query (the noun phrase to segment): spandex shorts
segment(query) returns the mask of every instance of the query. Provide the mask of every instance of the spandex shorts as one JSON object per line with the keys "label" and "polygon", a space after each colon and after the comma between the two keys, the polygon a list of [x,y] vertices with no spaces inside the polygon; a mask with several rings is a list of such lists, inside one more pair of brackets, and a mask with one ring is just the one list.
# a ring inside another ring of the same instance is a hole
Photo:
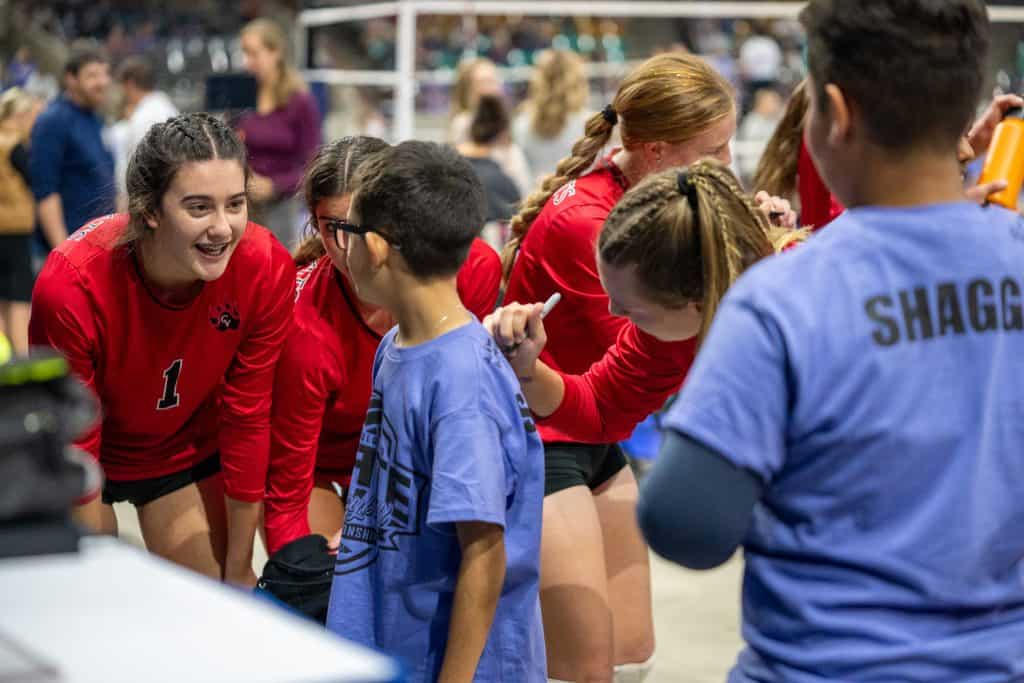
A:
{"label": "spandex shorts", "polygon": [[221,468],[219,452],[185,470],[154,478],[130,481],[121,481],[107,480],[102,491],[102,501],[106,504],[128,501],[138,508],[142,506],[185,487],[203,480],[220,472]]}
{"label": "spandex shorts", "polygon": [[575,486],[586,486],[593,491],[608,481],[628,464],[624,453],[617,444],[594,445],[571,443],[545,443],[545,496]]}

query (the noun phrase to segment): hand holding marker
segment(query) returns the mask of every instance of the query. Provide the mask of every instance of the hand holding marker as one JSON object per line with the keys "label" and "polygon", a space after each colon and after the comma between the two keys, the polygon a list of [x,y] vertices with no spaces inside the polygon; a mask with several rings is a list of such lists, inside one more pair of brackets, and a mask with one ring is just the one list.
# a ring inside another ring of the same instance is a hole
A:
{"label": "hand holding marker", "polygon": [[[548,298],[543,307],[540,316],[542,321],[554,308],[558,304],[562,297],[559,292],[556,292]],[[502,347],[502,350],[505,355],[509,355],[515,352],[522,342]]]}

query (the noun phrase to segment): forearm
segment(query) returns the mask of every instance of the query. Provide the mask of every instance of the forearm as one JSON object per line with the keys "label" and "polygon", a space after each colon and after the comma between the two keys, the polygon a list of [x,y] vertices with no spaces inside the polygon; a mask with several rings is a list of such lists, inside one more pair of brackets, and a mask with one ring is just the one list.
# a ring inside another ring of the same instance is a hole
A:
{"label": "forearm", "polygon": [[562,403],[565,392],[565,386],[561,375],[538,359],[530,372],[519,375],[520,385],[524,396],[530,409],[537,417],[542,418],[548,417],[556,411]]}
{"label": "forearm", "polygon": [[39,202],[38,209],[38,217],[43,234],[50,246],[54,249],[67,239],[68,233],[64,217],[61,198],[59,194],[53,193]]}
{"label": "forearm", "polygon": [[225,581],[248,586],[252,581],[252,563],[254,539],[259,520],[261,503],[257,502],[244,502],[225,496],[228,538],[224,574]]}
{"label": "forearm", "polygon": [[500,534],[487,550],[474,556],[464,555],[456,586],[447,645],[438,683],[468,683],[472,681],[488,638],[504,582],[505,570],[505,551],[503,538]]}

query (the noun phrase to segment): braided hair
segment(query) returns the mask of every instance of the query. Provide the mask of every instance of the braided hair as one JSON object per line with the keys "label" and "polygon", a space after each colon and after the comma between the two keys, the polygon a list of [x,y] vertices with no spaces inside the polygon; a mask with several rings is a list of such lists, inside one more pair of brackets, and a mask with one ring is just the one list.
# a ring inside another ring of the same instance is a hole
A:
{"label": "braided hair", "polygon": [[734,108],[732,86],[701,58],[689,54],[673,53],[652,57],[632,71],[622,82],[612,103],[601,112],[594,114],[586,121],[584,135],[573,146],[570,156],[560,161],[554,172],[543,180],[539,189],[525,199],[519,212],[510,222],[512,238],[502,251],[503,279],[507,282],[519,247],[527,232],[550,198],[560,187],[584,174],[593,164],[618,125],[624,148],[630,149],[641,143],[658,141],[680,143],[693,138],[732,113]]}
{"label": "braided hair", "polygon": [[706,335],[718,305],[727,290],[746,269],[762,258],[801,238],[802,232],[772,228],[765,217],[729,170],[716,162],[705,159],[685,169],[668,170],[648,177],[626,193],[610,214],[598,238],[598,254],[605,263],[618,267],[634,266],[637,278],[651,300],[671,309],[694,302],[700,303],[703,314],[700,339]]}
{"label": "braided hair", "polygon": [[232,128],[218,118],[206,113],[193,113],[176,116],[151,127],[137,147],[128,164],[126,181],[128,198],[129,224],[122,242],[129,243],[142,238],[147,230],[145,218],[156,214],[166,193],[178,171],[187,163],[215,160],[235,160],[241,165],[248,183],[249,174],[245,146]]}

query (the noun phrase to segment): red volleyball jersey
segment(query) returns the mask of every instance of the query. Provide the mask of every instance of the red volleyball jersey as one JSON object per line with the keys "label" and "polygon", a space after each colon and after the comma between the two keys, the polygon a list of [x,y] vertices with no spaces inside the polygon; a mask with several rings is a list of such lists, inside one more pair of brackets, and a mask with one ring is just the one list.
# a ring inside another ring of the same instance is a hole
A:
{"label": "red volleyball jersey", "polygon": [[[628,321],[610,314],[608,298],[598,276],[595,252],[597,238],[608,215],[627,189],[628,183],[609,155],[590,173],[565,185],[553,194],[525,236],[509,279],[505,300],[527,304],[546,301],[555,291],[562,294],[562,302],[544,319],[549,341],[540,359],[557,370],[572,375],[581,374],[604,356]],[[543,441],[579,441],[551,424],[538,424]]]}
{"label": "red volleyball jersey", "polygon": [[676,342],[661,341],[628,323],[606,355],[582,375],[561,374],[565,387],[564,397],[557,410],[546,418],[538,420],[538,426],[542,425],[581,442],[599,444],[627,440],[637,425],[652,413],[660,409],[671,395],[678,391],[695,357],[697,349],[697,338]]}
{"label": "red volleyball jersey", "polygon": [[844,207],[835,197],[824,183],[809,153],[806,144],[802,140],[798,162],[798,192],[801,206],[800,217],[801,225],[816,231],[828,224],[844,211]]}
{"label": "red volleyball jersey", "polygon": [[143,279],[133,248],[118,244],[129,219],[122,213],[99,218],[80,229],[48,257],[33,291],[30,330],[31,344],[54,347],[66,356],[74,372],[97,394],[102,407],[102,421],[76,444],[98,458],[108,479],[137,481],[185,470],[220,450],[226,493],[234,499],[251,502],[262,499],[269,451],[271,398],[275,364],[291,323],[295,267],[288,253],[265,228],[250,222],[222,277],[206,284],[190,303],[174,308],[161,302]]}
{"label": "red volleyball jersey", "polygon": [[[309,533],[307,510],[315,473],[348,486],[371,393],[373,360],[381,337],[366,324],[359,312],[358,300],[350,283],[334,267],[326,255],[298,271],[296,289],[295,322],[278,363],[274,392],[271,464],[267,480],[265,521],[269,554],[291,541]],[[457,278],[457,288],[463,304],[480,319],[494,310],[501,278],[500,257],[484,241],[476,239]]]}

